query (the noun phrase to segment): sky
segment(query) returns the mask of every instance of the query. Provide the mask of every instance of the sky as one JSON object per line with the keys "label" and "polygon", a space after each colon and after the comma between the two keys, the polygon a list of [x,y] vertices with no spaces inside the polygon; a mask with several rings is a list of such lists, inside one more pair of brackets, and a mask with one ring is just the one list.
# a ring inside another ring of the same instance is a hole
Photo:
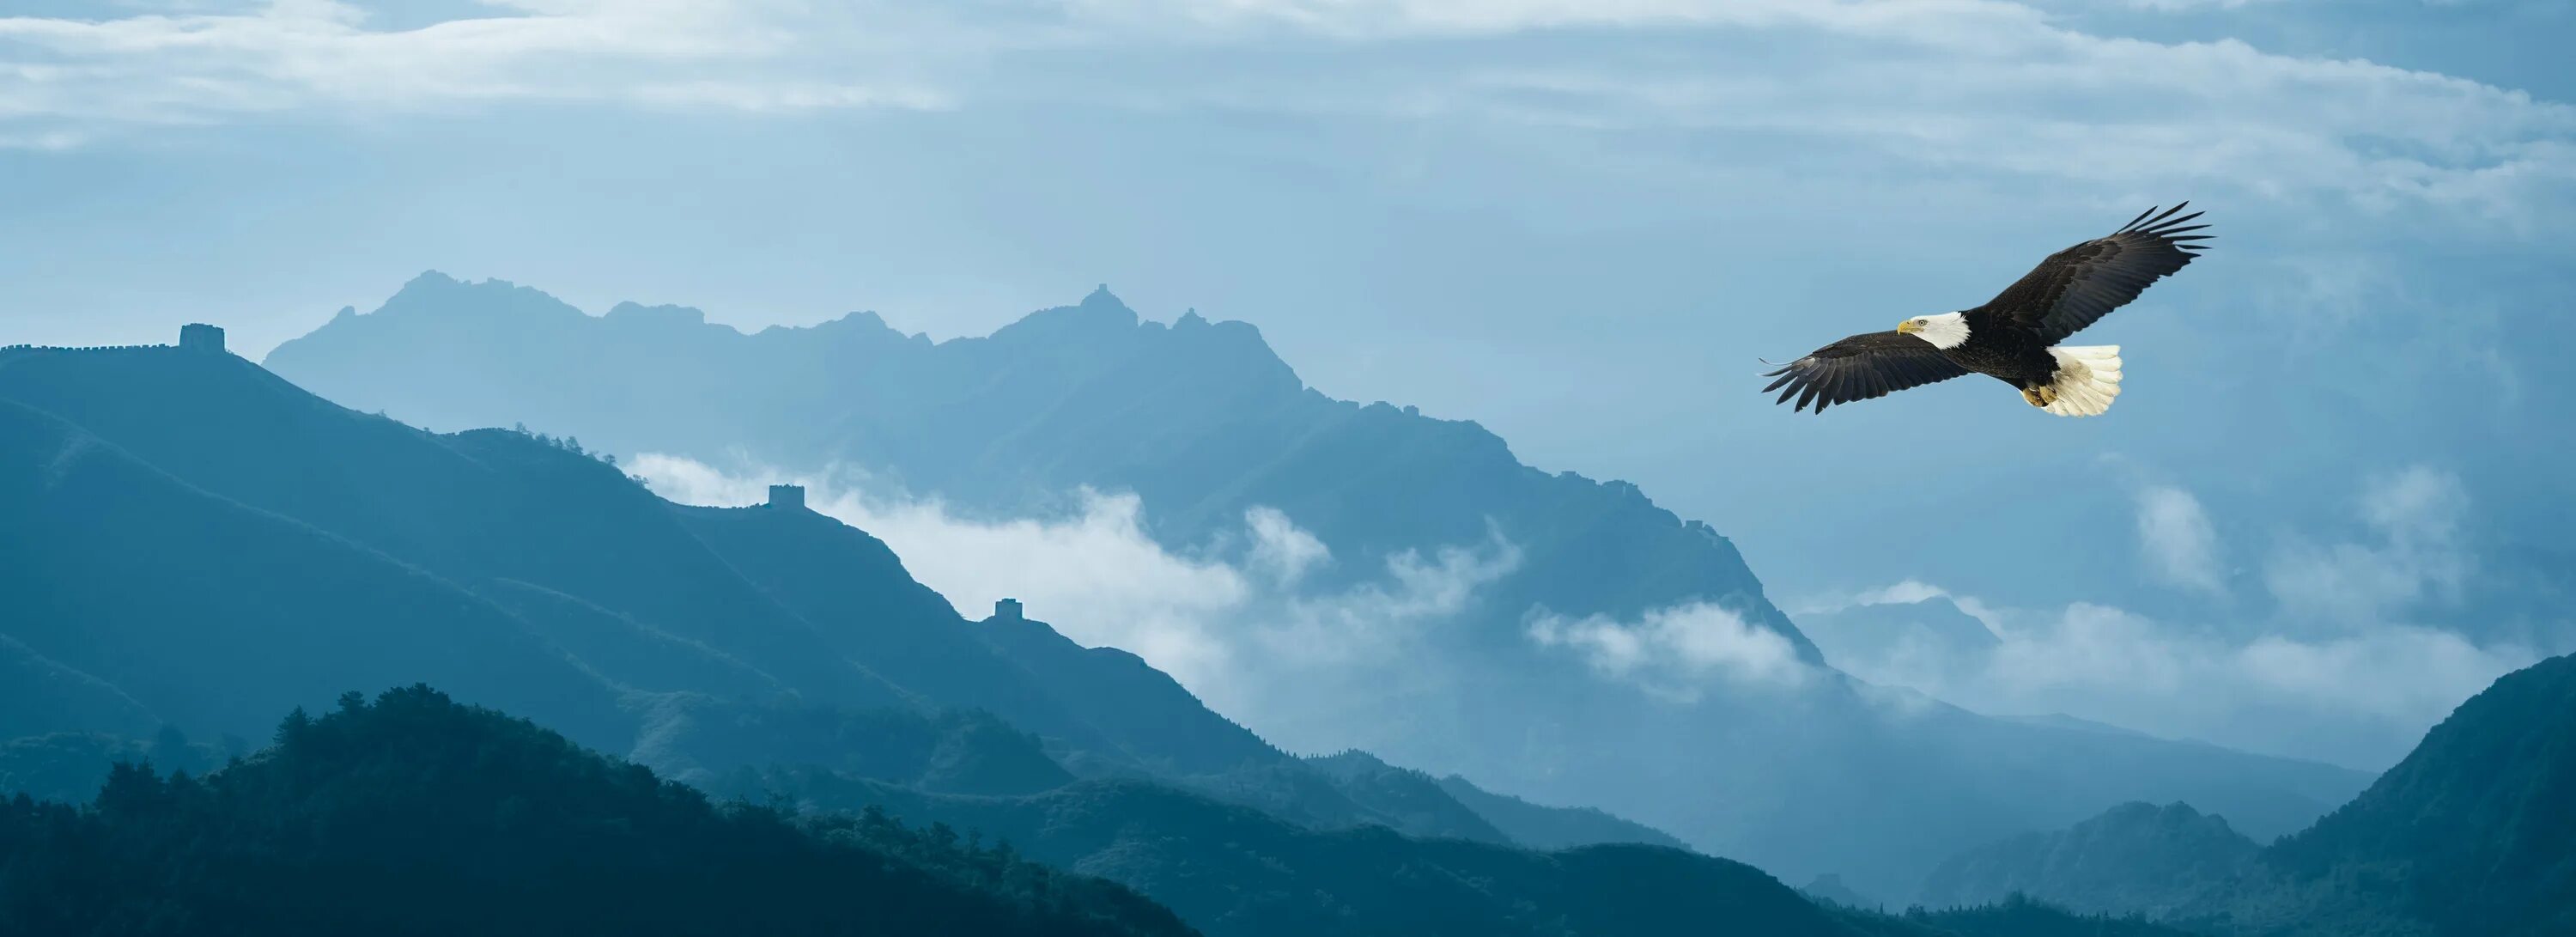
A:
{"label": "sky", "polygon": [[[2319,690],[2306,705],[2375,719],[2338,758],[2373,762],[2499,669],[2576,644],[2562,600],[2576,507],[2561,334],[2576,287],[2576,68],[2576,5],[2535,0],[1211,0],[970,0],[962,3],[538,0],[370,5],[319,0],[17,0],[0,19],[0,343],[166,342],[182,321],[216,321],[252,357],[351,306],[369,310],[422,269],[531,284],[597,313],[620,300],[691,305],[745,329],[869,310],[934,338],[978,334],[1106,283],[1147,316],[1249,320],[1324,393],[1481,421],[1539,468],[1634,481],[1661,504],[1733,537],[1784,607],[1823,609],[1905,593],[1961,596],[2031,634],[2138,635],[2149,646],[2276,685],[2389,685],[2434,635],[2460,665],[2378,698]],[[2054,250],[2183,198],[2211,212],[2211,253],[2083,336],[2125,346],[2127,392],[2105,418],[2045,418],[1993,382],[1956,381],[1810,418],[1758,396],[1759,370],[1844,335],[1981,302]],[[2050,681],[1992,705],[2152,713],[2220,670],[2178,669],[2117,705]],[[1617,659],[1598,623],[1566,622],[1551,635]],[[1993,681],[1913,674],[1927,690],[1968,696]],[[2020,671],[2077,675],[2075,644]]]}

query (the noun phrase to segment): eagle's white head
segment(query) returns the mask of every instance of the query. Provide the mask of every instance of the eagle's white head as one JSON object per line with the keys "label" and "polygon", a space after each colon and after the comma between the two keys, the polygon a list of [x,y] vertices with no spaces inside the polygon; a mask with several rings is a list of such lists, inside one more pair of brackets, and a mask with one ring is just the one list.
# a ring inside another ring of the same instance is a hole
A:
{"label": "eagle's white head", "polygon": [[1952,349],[1964,343],[1969,339],[1970,330],[1963,313],[1954,312],[1943,314],[1911,318],[1900,323],[1896,330],[1900,333],[1914,335],[1941,349]]}

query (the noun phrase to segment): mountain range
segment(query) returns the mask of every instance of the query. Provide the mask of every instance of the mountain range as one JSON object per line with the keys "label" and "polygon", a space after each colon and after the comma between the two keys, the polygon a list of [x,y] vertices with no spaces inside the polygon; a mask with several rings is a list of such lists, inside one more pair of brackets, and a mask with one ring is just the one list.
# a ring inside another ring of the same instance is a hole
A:
{"label": "mountain range", "polygon": [[[1164,932],[1174,920],[1106,885],[1023,870],[1058,869],[1121,881],[1206,933],[1414,933],[1443,920],[1474,933],[1599,934],[1691,929],[1714,919],[1770,933],[1848,934],[1860,926],[1743,865],[1662,845],[1586,846],[1587,837],[1671,840],[1602,812],[1542,807],[1349,752],[1305,760],[1272,749],[1130,654],[1075,646],[1039,622],[1006,614],[968,621],[910,578],[881,542],[791,502],[742,509],[673,505],[571,445],[505,429],[438,435],[326,403],[231,355],[173,348],[0,352],[0,585],[13,600],[7,638],[45,682],[20,685],[30,737],[0,747],[0,774],[25,791],[70,798],[86,766],[97,802],[81,811],[17,800],[0,829],[0,848],[34,889],[6,888],[5,921],[193,920],[252,930],[469,928],[529,932],[566,925],[603,889],[648,889],[662,898],[600,917],[612,926],[700,933],[711,914],[807,933],[859,927],[796,889],[904,890],[893,932],[937,921],[991,921],[989,932]],[[560,738],[420,687],[366,700],[331,688],[336,673],[433,679],[467,688],[453,699],[506,704],[570,731]],[[756,814],[711,812],[694,789],[810,806],[820,819],[800,834]],[[580,884],[531,891],[535,868],[592,867]],[[711,884],[671,885],[689,853],[724,867]],[[956,846],[946,829],[1012,839],[1025,854]],[[2023,933],[2077,933],[2078,919],[2051,914]],[[1883,933],[1938,934],[1894,919],[1870,919]],[[297,709],[272,732],[254,706]],[[852,881],[837,870],[855,862],[890,871]],[[151,741],[126,741],[141,721],[162,727]],[[239,739],[265,736],[277,745],[249,754]],[[929,834],[885,827],[887,811]],[[175,775],[106,765],[155,762]]]}
{"label": "mountain range", "polygon": [[298,708],[278,727],[274,746],[200,777],[124,763],[109,771],[86,809],[17,796],[0,807],[0,932],[16,934],[495,934],[797,934],[1184,935],[1196,933],[1167,910],[1123,887],[956,840],[945,828],[912,830],[876,815],[796,823],[769,810],[720,808],[698,791],[580,749],[552,732],[415,687],[385,693],[372,703],[353,691],[317,720]]}
{"label": "mountain range", "polygon": [[2266,848],[2245,880],[2212,895],[2205,915],[2240,933],[2305,935],[2391,933],[2518,936],[2576,933],[2576,773],[2576,656],[2559,656],[2499,678],[2437,725],[2409,755],[2358,796],[2312,826]]}
{"label": "mountain range", "polygon": [[[1085,489],[1135,493],[1149,535],[1178,555],[1222,554],[1251,510],[1276,510],[1329,553],[1303,587],[1317,594],[1381,582],[1395,559],[1501,540],[1517,561],[1375,674],[1321,691],[1339,718],[1296,726],[1311,748],[1353,747],[1541,802],[1605,806],[1691,843],[1795,878],[1835,872],[1866,894],[1905,895],[1958,844],[2069,824],[2123,801],[2186,801],[2222,812],[2257,837],[2294,831],[2368,783],[2360,772],[2135,735],[1988,717],[1845,678],[1769,598],[1732,544],[1709,527],[1658,507],[1633,485],[1528,467],[1483,427],[1394,406],[1335,400],[1305,386],[1250,325],[1185,315],[1168,325],[1144,320],[1104,289],[981,337],[932,342],[862,312],[811,327],[738,332],[689,309],[625,304],[593,317],[525,286],[462,282],[433,273],[415,279],[373,313],[349,311],[267,355],[270,368],[337,401],[445,429],[524,424],[577,434],[597,449],[863,472],[874,483],[984,518],[1044,516]],[[1724,663],[1664,649],[1651,661],[1683,668],[1669,680],[1637,680],[1584,641],[1686,641],[1708,622],[1743,628],[1751,644],[1777,639],[1795,688],[1731,679]],[[1584,639],[1535,640],[1549,623],[1580,633]],[[1408,680],[1426,667],[1465,677]]]}
{"label": "mountain range", "polygon": [[[909,882],[923,921],[989,920],[998,931],[1276,933],[1658,933],[1738,926],[1769,934],[2172,935],[2143,913],[2204,934],[2549,934],[2571,923],[2569,834],[2576,833],[2576,663],[2560,657],[2503,678],[2436,728],[2410,758],[2319,823],[2265,848],[2191,806],[2126,804],[2065,834],[2019,834],[1942,863],[1927,896],[1974,905],[1890,916],[1853,909],[1873,892],[1820,876],[1805,898],[1755,867],[1675,848],[1676,838],[1600,810],[1548,807],[1353,751],[1302,758],[1280,751],[1132,653],[1080,646],[1008,604],[972,621],[909,575],[890,547],[779,492],[763,507],[673,505],[576,443],[510,429],[437,434],[334,405],[220,350],[0,350],[0,593],[12,597],[0,647],[11,670],[0,786],[62,802],[97,792],[87,808],[14,800],[0,819],[0,866],[36,888],[0,888],[0,921],[192,920],[222,894],[221,918],[270,933],[327,918],[355,927],[389,908],[416,926],[551,926],[581,889],[488,900],[516,916],[472,923],[423,905],[422,882],[452,894],[507,886],[480,855],[521,835],[556,844],[510,862],[573,863],[592,845],[633,855],[603,869],[599,889],[666,881],[692,852],[757,875],[783,931],[856,927],[779,886],[857,861]],[[2097,726],[1978,718],[2002,770],[2027,732],[2087,739],[2115,759],[2167,753],[2174,744]],[[341,674],[457,684],[364,697],[331,688]],[[369,898],[360,908],[280,888],[309,879]],[[1857,817],[1816,833],[1851,843],[1884,836]],[[2133,918],[2080,918],[2024,898],[2032,895]],[[697,928],[720,902],[667,916],[674,932]],[[565,736],[454,701],[510,706]],[[770,805],[710,810],[702,790]],[[1943,808],[1920,794],[1871,813]],[[389,818],[466,817],[452,829]],[[960,828],[1014,844],[988,850]]]}
{"label": "mountain range", "polygon": [[2218,818],[2179,802],[2160,806],[2140,802],[2120,805],[2065,830],[2027,833],[1964,851],[1933,870],[1915,903],[1938,908],[1993,903],[2017,893],[2096,913],[2136,912],[2159,917],[2175,915],[2206,891],[2239,877],[2262,847]]}
{"label": "mountain range", "polygon": [[[13,681],[0,777],[16,790],[69,798],[111,761],[139,756],[201,772],[265,732],[258,707],[324,706],[342,678],[436,680],[477,704],[509,705],[591,746],[702,784],[750,770],[795,769],[931,795],[1028,797],[1092,778],[1208,809],[1225,804],[1307,830],[1372,826],[1519,848],[1507,828],[1531,830],[1538,846],[1671,838],[1596,811],[1544,807],[1386,766],[1359,752],[1313,762],[1288,755],[1206,708],[1169,677],[1122,650],[1079,647],[1040,622],[1012,615],[968,621],[910,577],[882,542],[793,504],[731,509],[671,505],[606,463],[562,443],[504,429],[440,435],[331,405],[234,356],[172,348],[0,351],[0,577],[11,607],[0,637],[14,667],[42,679]],[[1497,822],[1462,804],[1452,789],[1494,807]],[[178,727],[221,745],[189,744]]]}
{"label": "mountain range", "polygon": [[2576,749],[2576,657],[2560,656],[2506,675],[2460,706],[2397,765],[2356,798],[2306,829],[2264,847],[2185,804],[2125,804],[2064,831],[2027,834],[1972,848],[1944,863],[1928,880],[1921,901],[1934,905],[1987,903],[2018,894],[2077,909],[2150,916],[2202,933],[2248,937],[2324,937],[2328,935],[2543,935],[2576,932]]}
{"label": "mountain range", "polygon": [[[1745,865],[1657,846],[1593,846],[1547,854],[1455,840],[1414,840],[1379,827],[1325,833],[1137,782],[1081,782],[1036,799],[952,798],[927,810],[977,822],[963,832],[942,819],[906,822],[885,809],[925,810],[910,788],[876,788],[855,811],[810,811],[795,803],[720,802],[647,768],[589,752],[542,727],[414,685],[368,698],[349,691],[318,719],[298,707],[277,726],[273,745],[202,775],[119,761],[87,804],[39,802],[21,793],[0,806],[0,932],[174,934],[934,934],[1221,934],[1634,935],[1740,933],[1785,937],[2179,937],[2179,932],[2023,904],[1897,917],[1820,906]],[[816,793],[858,792],[837,775],[813,775]],[[1158,900],[1066,864],[1125,880]]]}
{"label": "mountain range", "polygon": [[[461,697],[527,714],[580,740],[687,776],[788,757],[825,764],[850,756],[830,726],[879,712],[977,711],[1045,739],[1047,758],[1090,775],[1152,776],[1324,825],[1381,822],[1418,833],[1457,833],[1447,826],[1418,827],[1359,805],[1322,773],[1203,706],[1175,681],[1122,650],[1080,647],[1034,619],[967,620],[910,576],[882,541],[798,507],[704,508],[667,503],[601,460],[513,430],[436,434],[329,404],[232,355],[141,348],[90,352],[35,350],[0,353],[0,502],[13,522],[0,535],[1,578],[20,599],[0,641],[39,680],[13,684],[16,733],[95,732],[133,736],[173,721],[200,735],[256,735],[270,710],[331,700],[344,679],[436,681]],[[1474,816],[1453,802],[1425,818]]]}

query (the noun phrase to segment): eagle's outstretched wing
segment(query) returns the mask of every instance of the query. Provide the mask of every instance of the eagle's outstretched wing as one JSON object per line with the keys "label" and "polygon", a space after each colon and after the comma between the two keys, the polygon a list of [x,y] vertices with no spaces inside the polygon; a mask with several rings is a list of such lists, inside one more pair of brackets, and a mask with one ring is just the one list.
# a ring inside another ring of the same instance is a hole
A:
{"label": "eagle's outstretched wing", "polygon": [[1797,396],[1796,410],[1813,406],[1818,414],[1827,406],[1883,396],[1892,392],[1961,376],[1970,372],[1954,363],[1926,340],[1894,331],[1857,334],[1828,345],[1762,376],[1777,378],[1763,391],[1781,390],[1777,402],[1784,403]]}
{"label": "eagle's outstretched wing", "polygon": [[2062,340],[2136,298],[2151,283],[2188,265],[2210,236],[2188,234],[2208,225],[2187,225],[2202,213],[2172,217],[2188,205],[2187,201],[2157,216],[2152,208],[2109,236],[2088,240],[2054,254],[1977,311],[2009,317],[2016,325],[2035,330],[2051,343]]}

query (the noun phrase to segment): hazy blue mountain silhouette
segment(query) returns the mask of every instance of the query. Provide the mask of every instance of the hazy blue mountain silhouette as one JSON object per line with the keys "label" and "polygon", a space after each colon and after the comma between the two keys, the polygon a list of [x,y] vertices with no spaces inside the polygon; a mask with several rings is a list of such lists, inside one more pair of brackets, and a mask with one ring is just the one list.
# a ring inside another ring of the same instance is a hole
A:
{"label": "hazy blue mountain silhouette", "polygon": [[[185,719],[198,731],[254,734],[282,707],[330,698],[344,679],[437,678],[488,702],[512,704],[596,739],[614,735],[623,724],[612,687],[552,652],[514,616],[462,588],[381,553],[274,513],[210,494],[148,466],[113,444],[14,400],[0,399],[0,502],[12,523],[0,526],[0,593],[9,596],[8,638],[48,660],[105,683],[159,720]],[[99,727],[83,718],[55,730]],[[22,369],[0,366],[0,382]]]}
{"label": "hazy blue mountain silhouette", "polygon": [[116,735],[138,736],[153,729],[159,721],[149,709],[108,682],[44,657],[14,638],[0,635],[0,739],[54,732],[101,732]]}
{"label": "hazy blue mountain silhouette", "polygon": [[688,776],[771,762],[816,764],[936,791],[1013,794],[1055,786],[1076,773],[1164,778],[1324,826],[1376,822],[1433,834],[1358,804],[1322,775],[1203,706],[1176,682],[1123,651],[1082,648],[1034,620],[969,622],[908,575],[883,542],[821,515],[794,508],[711,509],[668,504],[602,461],[515,431],[437,434],[331,405],[234,356],[142,347],[134,350],[0,352],[0,509],[0,587],[13,613],[0,624],[0,664],[28,677],[1,690],[9,736],[88,731],[132,738],[170,721],[199,733],[253,735],[274,711],[331,700],[343,680],[438,681],[472,702],[511,706],[594,745]]}
{"label": "hazy blue mountain silhouette", "polygon": [[573,433],[617,451],[662,451],[718,461],[739,450],[785,466],[851,465],[968,511],[1009,514],[1054,508],[1081,485],[1138,492],[1154,535],[1179,548],[1203,543],[1257,505],[1279,508],[1333,551],[1317,589],[1377,574],[1388,554],[1480,541],[1494,530],[1523,552],[1519,569],[1477,595],[1468,627],[1443,629],[1433,655],[1469,674],[1451,698],[1406,701],[1407,719],[1346,740],[1402,763],[1459,773],[1542,802],[1600,804],[1717,852],[1798,877],[1836,871],[1867,893],[1910,894],[1929,867],[1967,843],[2073,823],[2125,800],[2187,801],[2219,811],[2258,836],[2297,829],[2367,783],[2357,772],[2160,740],[1985,718],[1943,705],[1898,706],[1829,672],[1801,695],[1722,687],[1685,701],[1598,678],[1577,655],[1532,644],[1526,623],[1533,610],[1625,617],[1693,601],[1715,602],[1785,637],[1811,662],[1819,659],[1723,536],[1656,506],[1632,485],[1528,468],[1481,426],[1330,398],[1306,387],[1249,326],[1188,315],[1169,325],[1145,321],[1104,290],[981,337],[939,342],[895,332],[872,313],[746,335],[687,309],[623,304],[596,318],[531,289],[493,281],[468,284],[434,273],[415,279],[373,314],[349,311],[269,355],[271,365],[337,400],[445,428],[526,423]]}
{"label": "hazy blue mountain silhouette", "polygon": [[718,783],[719,790],[756,799],[784,797],[812,809],[881,810],[1005,838],[1026,856],[1129,884],[1215,937],[1262,937],[1328,933],[1346,935],[1602,935],[1732,933],[1772,935],[2066,937],[2178,937],[2179,932],[2147,924],[2087,918],[2027,903],[1900,917],[1823,906],[1748,865],[1665,847],[1614,843],[1539,853],[1462,839],[1415,839],[1378,827],[1316,832],[1259,812],[1166,787],[1122,781],[1087,781],[1035,796],[976,798],[934,795],[810,769],[739,773]]}
{"label": "hazy blue mountain silhouette", "polygon": [[1828,873],[1818,876],[1799,889],[1801,893],[1813,900],[1842,908],[1880,910],[1884,908],[1884,902],[1869,898],[1853,890],[1837,875]]}
{"label": "hazy blue mountain silhouette", "polygon": [[1951,599],[1937,596],[1910,603],[1864,604],[1829,612],[1802,613],[1799,620],[1823,650],[1837,660],[1886,660],[1909,657],[1932,663],[1942,661],[1982,662],[2001,642],[1983,622],[1959,609]]}
{"label": "hazy blue mountain silhouette", "polygon": [[2358,796],[2308,828],[2261,848],[2219,819],[2183,805],[2126,804],[2066,831],[2022,835],[1966,851],[1937,870],[1924,888],[1926,902],[1981,902],[2014,892],[2080,908],[2148,913],[2203,933],[2249,937],[2552,935],[2576,932],[2576,657],[2561,656],[2506,675],[2460,706],[2402,761]]}
{"label": "hazy blue mountain silhouette", "polygon": [[93,732],[61,732],[0,741],[0,798],[23,793],[36,799],[72,803],[86,802],[95,796],[110,767],[121,762],[150,763],[168,771],[182,771],[201,775],[224,764],[228,758],[249,754],[249,744],[237,736],[227,736],[220,745],[192,742],[174,727],[165,725],[146,738],[132,738]]}
{"label": "hazy blue mountain silhouette", "polygon": [[[1550,843],[1517,839],[1424,772],[1392,766],[1368,753],[1352,750],[1331,755],[1307,758],[1306,765],[1334,779],[1339,790],[1382,816],[1403,818],[1407,829],[1436,830],[1438,836],[1499,844],[1521,844],[1544,850],[1617,841],[1596,840],[1580,843]],[[1552,816],[1575,816],[1575,811],[1550,811]],[[1495,795],[1475,791],[1467,795],[1498,799]]]}
{"label": "hazy blue mountain silhouette", "polygon": [[[516,710],[564,702],[493,695],[588,684],[619,693],[792,693],[818,703],[857,707],[928,704],[983,707],[1072,744],[1120,754],[1123,744],[1083,718],[1089,700],[1050,695],[1010,657],[977,639],[944,601],[912,581],[881,542],[816,514],[763,508],[723,511],[672,506],[600,462],[507,430],[437,435],[328,404],[240,359],[147,348],[133,352],[24,353],[0,369],[0,394],[18,431],[50,435],[9,448],[31,516],[60,526],[9,541],[27,551],[28,594],[70,602],[128,603],[166,597],[173,604],[122,618],[326,680],[361,671],[357,662],[293,660],[252,628],[309,627],[293,643],[319,652],[333,641],[446,681],[475,701],[507,702]],[[398,600],[412,609],[423,646],[392,655],[342,620]],[[29,619],[81,625],[38,640],[13,632],[24,644],[72,667],[89,658],[65,651],[97,636],[86,609],[50,612]],[[188,544],[171,535],[223,526],[282,528],[280,549],[306,548],[313,556],[277,555],[245,532]],[[188,688],[187,674],[153,674],[129,680],[99,675],[143,700]],[[228,516],[164,530],[164,498]],[[1287,759],[1236,726],[1233,745],[1207,756]],[[130,576],[142,589],[109,589],[121,565],[165,558],[174,568]],[[190,610],[238,596],[298,605],[294,610]],[[204,702],[271,709],[333,695],[319,690],[267,699]],[[486,649],[460,643],[474,621],[493,634]],[[442,654],[484,677],[433,669]],[[229,732],[265,719],[247,713],[219,722]],[[235,680],[229,668],[199,668],[203,679]],[[117,649],[165,654],[139,637]],[[778,557],[805,564],[789,570],[761,564]],[[97,556],[59,547],[97,541]],[[514,659],[530,672],[501,679]],[[563,652],[574,645],[597,649],[578,659]],[[784,540],[765,557],[760,537]]]}
{"label": "hazy blue mountain silhouette", "polygon": [[1440,788],[1520,844],[1539,849],[1561,849],[1584,845],[1626,843],[1688,848],[1684,842],[1664,832],[1594,808],[1564,808],[1536,805],[1517,797],[1488,792],[1453,774],[1436,781]]}
{"label": "hazy blue mountain silhouette", "polygon": [[2576,656],[2559,656],[2501,677],[2430,731],[2414,751],[2360,795],[2308,829],[2278,841],[2258,856],[2257,873],[2224,899],[2225,917],[2237,933],[2303,935],[2397,933],[2515,937],[2576,933]]}
{"label": "hazy blue mountain silhouette", "polygon": [[893,708],[849,710],[777,700],[757,703],[688,694],[665,701],[653,735],[634,755],[676,780],[700,782],[742,769],[797,764],[930,792],[972,795],[1038,794],[1073,782],[1076,777],[1046,753],[1044,741],[981,710],[926,712]]}
{"label": "hazy blue mountain silhouette", "polygon": [[469,285],[432,272],[414,280],[374,315],[345,312],[318,331],[274,349],[266,363],[317,393],[360,408],[383,407],[416,424],[451,429],[514,424],[565,427],[613,450],[717,454],[743,443],[787,464],[855,463],[890,472],[893,481],[995,511],[1052,504],[1081,483],[1134,490],[1144,497],[1158,534],[1187,545],[1237,523],[1248,505],[1278,507],[1345,557],[1341,572],[1361,576],[1392,552],[1481,541],[1490,518],[1524,551],[1524,573],[1506,583],[1503,606],[1626,616],[1692,599],[1724,600],[1811,651],[1722,536],[1653,506],[1631,485],[1544,473],[1518,464],[1502,440],[1473,423],[1430,419],[1392,406],[1335,401],[1308,390],[1249,325],[1187,316],[1170,326],[1144,321],[1103,289],[1077,305],[1041,311],[988,337],[937,343],[896,332],[869,313],[805,329],[772,328],[748,337],[688,309],[623,304],[596,319],[533,290],[490,281]]}
{"label": "hazy blue mountain silhouette", "polygon": [[1916,903],[1936,907],[1994,903],[2018,892],[2080,910],[2100,912],[2140,912],[2159,917],[2174,914],[2212,888],[2238,877],[2262,847],[2217,816],[2203,814],[2186,804],[2129,803],[2061,831],[2025,834],[1967,850],[1943,863],[1928,877]]}

